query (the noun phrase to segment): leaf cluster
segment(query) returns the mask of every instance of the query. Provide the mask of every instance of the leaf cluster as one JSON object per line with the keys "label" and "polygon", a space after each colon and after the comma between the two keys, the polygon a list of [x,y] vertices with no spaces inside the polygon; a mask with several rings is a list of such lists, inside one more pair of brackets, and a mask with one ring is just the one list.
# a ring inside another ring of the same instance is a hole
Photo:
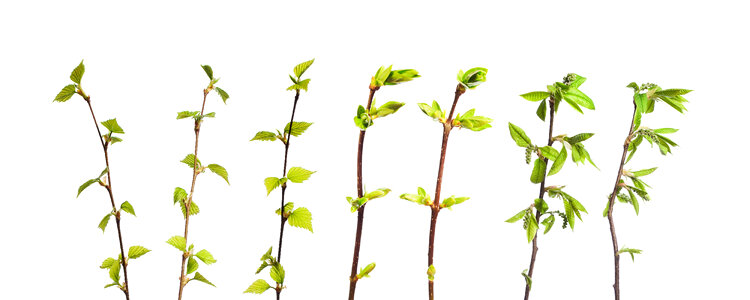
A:
{"label": "leaf cluster", "polygon": [[539,106],[536,112],[538,117],[544,122],[547,112],[547,103],[541,100],[548,99],[555,112],[559,109],[559,105],[562,100],[566,102],[578,112],[583,113],[581,107],[594,110],[595,106],[592,100],[578,88],[586,81],[585,77],[578,75],[574,73],[570,73],[564,78],[563,82],[557,82],[547,86],[547,91],[537,91],[519,95],[527,100],[534,102],[541,101]]}
{"label": "leaf cluster", "polygon": [[120,282],[120,271],[123,264],[127,265],[130,259],[136,259],[152,251],[142,246],[130,246],[127,257],[123,260],[122,256],[118,254],[117,259],[113,257],[106,258],[102,263],[100,267],[102,269],[107,269],[109,274],[110,279],[113,281],[103,287],[106,288],[116,286],[125,292],[126,288],[123,283]]}
{"label": "leaf cluster", "polygon": [[420,77],[417,70],[411,69],[392,70],[392,65],[388,67],[381,66],[377,71],[375,75],[371,78],[370,89],[377,89],[383,86],[390,85],[396,85],[401,83],[410,81],[416,78]]}
{"label": "leaf cluster", "polygon": [[70,78],[73,83],[65,86],[61,90],[56,96],[52,102],[65,102],[72,98],[73,95],[78,94],[85,100],[88,101],[89,97],[85,94],[81,86],[81,81],[83,76],[85,72],[85,67],[82,60],[79,64],[71,73]]}
{"label": "leaf cluster", "polygon": [[307,92],[310,79],[302,79],[301,77],[308,68],[314,63],[314,59],[303,62],[297,65],[293,70],[295,76],[289,75],[289,77],[293,84],[287,88],[287,91],[296,91],[303,90]]}
{"label": "leaf cluster", "polygon": [[194,154],[189,154],[180,162],[184,163],[191,168],[195,168],[195,172],[199,174],[204,173],[207,169],[219,176],[223,179],[229,184],[228,177],[228,173],[225,168],[220,165],[216,164],[210,164],[203,166],[201,162],[196,158]]}
{"label": "leaf cluster", "polygon": [[395,113],[406,104],[402,102],[390,101],[384,104],[377,108],[375,99],[373,99],[369,112],[364,106],[360,105],[358,106],[356,114],[354,118],[354,122],[357,127],[361,130],[365,130],[374,124],[373,120],[379,118],[387,116]]}
{"label": "leaf cluster", "polygon": [[287,176],[279,178],[275,177],[268,177],[264,180],[264,184],[267,190],[267,195],[269,195],[272,191],[280,186],[286,186],[286,182],[289,181],[296,183],[301,183],[310,178],[311,175],[317,171],[310,171],[300,167],[291,167],[287,173]]}
{"label": "leaf cluster", "polygon": [[[304,207],[300,207],[294,210],[294,202],[289,202],[284,205],[284,209],[283,216],[289,223],[292,226],[308,230],[312,233],[313,232],[312,223],[312,216],[310,211]],[[280,209],[276,209],[277,216],[282,214]]]}
{"label": "leaf cluster", "polygon": [[[628,170],[622,170],[623,178],[620,179],[616,192],[618,201],[622,203],[627,203],[632,205],[637,215],[639,214],[640,205],[637,198],[639,198],[643,201],[650,201],[651,199],[646,189],[651,187],[640,178],[646,176],[654,172],[658,168],[654,167],[654,168],[640,170],[636,171]],[[608,213],[609,206],[607,205],[604,210],[603,215],[606,217]],[[627,184],[626,178],[631,183]],[[625,192],[621,192],[624,188]]]}
{"label": "leaf cluster", "polygon": [[298,122],[296,121],[291,123],[287,123],[284,128],[283,133],[278,130],[277,129],[275,134],[269,131],[261,131],[256,133],[256,135],[249,141],[273,141],[278,140],[286,145],[288,141],[288,134],[297,137],[306,131],[313,123],[307,122]]}
{"label": "leaf cluster", "polygon": [[[272,279],[276,283],[275,290],[279,291],[284,288],[285,271],[282,266],[272,254],[272,247],[270,247],[266,253],[261,258],[261,264],[255,274],[258,274],[266,268],[270,266],[269,274]],[[258,279],[249,286],[244,292],[245,293],[263,294],[266,290],[273,288],[270,284],[263,279]]]}
{"label": "leaf cluster", "polygon": [[185,238],[181,236],[173,236],[165,242],[183,252],[183,256],[188,258],[186,276],[195,272],[195,274],[193,278],[188,279],[188,281],[196,280],[215,287],[216,286],[198,272],[199,265],[198,260],[207,265],[215,263],[216,261],[211,253],[207,250],[203,249],[199,251],[195,252],[194,245],[192,244],[188,246],[186,244],[187,242]]}
{"label": "leaf cluster", "polygon": [[212,68],[208,65],[201,65],[201,66],[210,80],[210,82],[208,86],[205,90],[206,94],[210,92],[211,90],[215,90],[219,95],[224,103],[225,105],[227,100],[230,97],[228,93],[224,90],[214,85],[221,79],[217,77],[216,78],[214,77]]}

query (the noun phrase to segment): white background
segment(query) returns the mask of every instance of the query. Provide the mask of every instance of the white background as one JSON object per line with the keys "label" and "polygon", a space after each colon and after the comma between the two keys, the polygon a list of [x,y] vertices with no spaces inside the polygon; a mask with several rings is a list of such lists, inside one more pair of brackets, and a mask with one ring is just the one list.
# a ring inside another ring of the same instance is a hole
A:
{"label": "white background", "polygon": [[0,120],[0,156],[4,161],[0,215],[0,299],[123,299],[118,289],[101,289],[109,280],[106,271],[97,268],[103,259],[118,253],[114,224],[103,234],[95,227],[110,207],[105,190],[94,185],[76,199],[77,186],[99,173],[105,164],[88,109],[78,95],[66,103],[51,103],[80,59],[85,59],[84,85],[100,121],[115,117],[125,130],[124,142],[110,148],[111,169],[116,202],[131,201],[139,216],[122,219],[126,246],[138,244],[154,250],[129,264],[132,299],[168,299],[177,295],[180,253],[163,241],[182,232],[183,220],[171,197],[175,186],[189,188],[191,172],[178,161],[193,150],[192,121],[174,119],[177,111],[199,109],[207,79],[199,65],[210,64],[231,96],[226,106],[212,93],[205,108],[218,114],[203,124],[199,156],[204,163],[219,163],[229,170],[231,187],[209,172],[199,177],[195,197],[202,213],[191,219],[190,242],[213,253],[219,262],[199,269],[217,288],[194,282],[187,285],[184,299],[272,299],[271,291],[261,296],[241,294],[251,282],[268,274],[253,275],[263,251],[277,243],[279,191],[266,198],[263,177],[280,176],[284,149],[281,143],[248,142],[257,131],[281,128],[288,122],[293,97],[287,76],[298,62],[317,59],[305,75],[312,79],[309,92],[301,95],[296,120],[316,123],[301,137],[292,139],[289,164],[317,171],[307,183],[290,185],[288,199],[313,211],[315,234],[288,226],[282,260],[288,274],[283,299],[341,299],[346,298],[356,220],[344,198],[356,194],[355,162],[358,131],[352,121],[357,105],[366,103],[370,78],[380,65],[417,69],[423,78],[377,92],[378,103],[394,100],[408,103],[399,113],[377,121],[368,131],[365,147],[364,177],[367,188],[390,187],[392,194],[367,205],[360,265],[378,262],[372,277],[358,283],[357,299],[425,298],[429,209],[397,198],[421,185],[433,194],[441,136],[440,126],[422,114],[415,103],[436,100],[449,107],[459,68],[488,67],[488,82],[462,96],[456,111],[477,108],[477,114],[494,118],[493,128],[478,133],[459,129],[451,134],[442,193],[472,197],[468,202],[440,214],[436,233],[436,299],[520,299],[525,285],[520,273],[528,266],[530,249],[520,225],[502,222],[531,203],[539,188],[529,181],[530,168],[508,134],[507,121],[523,127],[535,143],[544,143],[547,126],[535,117],[536,106],[517,95],[541,89],[573,71],[590,79],[580,88],[594,100],[598,109],[580,115],[564,103],[556,120],[555,134],[597,133],[585,144],[600,169],[569,163],[547,183],[566,186],[589,210],[574,232],[557,228],[540,238],[532,299],[606,299],[612,296],[612,252],[607,220],[600,215],[612,186],[633,106],[628,82],[655,82],[666,88],[689,88],[687,111],[683,116],[661,103],[642,125],[681,129],[671,137],[681,145],[665,158],[646,146],[628,165],[634,169],[660,167],[648,180],[653,198],[636,217],[631,207],[618,203],[615,213],[620,244],[645,250],[633,263],[628,256],[621,260],[621,286],[623,299],[740,299],[748,278],[744,228],[748,207],[745,174],[748,51],[746,7],[731,1],[659,1],[629,1],[615,5],[599,1],[524,1],[522,5],[495,2],[389,1],[321,3],[311,1],[246,3],[175,1],[129,1],[122,5],[99,1],[16,1],[4,4],[1,13],[3,116]]}

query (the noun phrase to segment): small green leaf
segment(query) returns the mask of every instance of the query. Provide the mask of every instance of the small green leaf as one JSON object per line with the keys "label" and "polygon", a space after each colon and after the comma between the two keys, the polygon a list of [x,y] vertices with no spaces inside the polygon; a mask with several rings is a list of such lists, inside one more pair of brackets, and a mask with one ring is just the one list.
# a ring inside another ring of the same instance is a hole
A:
{"label": "small green leaf", "polygon": [[539,106],[536,112],[537,116],[543,121],[545,121],[547,109],[547,103],[546,101],[542,101]]}
{"label": "small green leaf", "polygon": [[564,164],[567,159],[567,151],[565,147],[563,146],[560,151],[558,156],[555,159],[548,173],[548,176],[551,176],[557,173],[561,170],[564,165]]}
{"label": "small green leaf", "polygon": [[631,256],[631,258],[634,262],[634,254],[642,254],[642,250],[638,249],[627,248],[623,247],[618,251],[618,255],[622,253],[629,253]]}
{"label": "small green leaf", "polygon": [[119,283],[121,263],[118,261],[117,263],[112,265],[109,270],[109,275],[112,280]]}
{"label": "small green leaf", "polygon": [[388,77],[384,80],[384,85],[395,85],[413,80],[415,78],[419,78],[420,76],[416,70],[412,69],[403,69],[401,70],[394,70],[390,72]]}
{"label": "small green leaf", "polygon": [[225,168],[217,164],[210,164],[206,166],[209,170],[221,177],[229,184],[228,177],[228,173]]}
{"label": "small green leaf", "polygon": [[530,179],[532,183],[540,183],[544,180],[546,169],[546,163],[542,160],[538,158],[534,161],[534,166]]}
{"label": "small green leaf", "polygon": [[197,262],[193,257],[194,256],[190,256],[188,259],[187,265],[186,274],[190,274],[198,270],[199,266]]}
{"label": "small green leaf", "polygon": [[654,129],[653,132],[657,134],[669,134],[674,133],[678,131],[678,129],[670,128],[660,128],[658,129]]}
{"label": "small green leaf", "polygon": [[531,277],[527,274],[528,270],[529,269],[525,269],[521,274],[524,278],[526,282],[526,285],[531,289],[532,281]]}
{"label": "small green leaf", "polygon": [[250,141],[256,141],[254,140],[265,141],[274,141],[277,139],[276,134],[266,131],[261,131],[257,133],[256,134]]}
{"label": "small green leaf", "polygon": [[594,135],[594,133],[582,133],[566,138],[566,142],[567,140],[570,144],[574,144],[582,142],[588,139]]}
{"label": "small green leaf", "polygon": [[181,119],[194,117],[200,113],[199,111],[182,111],[177,113],[177,119]]}
{"label": "small green leaf", "polygon": [[274,264],[276,265],[273,265],[270,271],[270,275],[272,279],[276,282],[280,284],[283,284],[285,276],[285,272],[283,267],[279,264]]}
{"label": "small green leaf", "polygon": [[535,91],[536,92],[531,92],[524,94],[520,95],[520,96],[529,101],[533,101],[534,102],[543,100],[547,99],[550,95],[549,92]]}
{"label": "small green leaf", "polygon": [[360,279],[365,277],[369,277],[369,275],[374,269],[376,265],[375,263],[370,263],[365,267],[360,269],[360,272],[356,275],[357,279]]}
{"label": "small green leaf", "polygon": [[109,213],[103,217],[98,226],[104,233],[109,222],[109,220],[112,215],[112,213]]}
{"label": "small green leaf", "polygon": [[436,270],[433,264],[428,267],[427,273],[429,282],[430,281],[434,281],[434,275],[436,274]]}
{"label": "small green leaf", "polygon": [[76,92],[76,86],[72,84],[65,86],[57,95],[53,101],[54,102],[65,102],[71,98]]}
{"label": "small green leaf", "polygon": [[82,60],[78,66],[73,70],[70,76],[70,79],[74,82],[80,85],[81,83],[82,76],[83,76],[85,71],[85,67]]}
{"label": "small green leaf", "polygon": [[131,246],[129,249],[128,254],[128,258],[131,259],[135,259],[140,257],[151,251],[151,250],[141,246]]}
{"label": "small green leaf", "polygon": [[210,80],[214,80],[212,68],[208,65],[201,65],[201,66]]}
{"label": "small green leaf", "polygon": [[[593,101],[586,95],[575,87],[571,86],[565,90],[562,97],[566,100],[570,100],[583,107],[594,111],[595,107]],[[579,110],[581,109],[576,109]]]}
{"label": "small green leaf", "polygon": [[186,241],[184,237],[180,236],[173,236],[166,241],[167,243],[184,252],[186,252]]}
{"label": "small green leaf", "polygon": [[105,289],[109,287],[116,286],[120,287],[120,284],[118,282],[114,282],[109,284],[108,284],[104,286]]}
{"label": "small green leaf", "polygon": [[538,230],[538,223],[534,214],[530,211],[528,211],[528,222],[526,225],[527,237],[529,244],[534,238]]}
{"label": "small green leaf", "polygon": [[271,288],[271,287],[266,281],[262,279],[258,279],[249,286],[244,292],[244,293],[248,293],[261,294],[265,292],[267,290]]}
{"label": "small green leaf", "polygon": [[567,76],[573,75],[575,79],[568,85],[575,88],[577,88],[581,86],[586,80],[586,78],[577,74],[573,73],[571,73]]}
{"label": "small green leaf", "polygon": [[564,199],[563,198],[563,202],[568,223],[572,231],[574,229],[575,221],[575,213],[572,205],[568,200]]}
{"label": "small green leaf", "polygon": [[692,91],[693,90],[683,89],[665,89],[663,90],[657,91],[655,92],[655,96],[663,96],[672,97],[677,96],[684,95]]}
{"label": "small green leaf", "polygon": [[482,83],[486,81],[486,75],[488,71],[486,68],[476,67],[466,71],[465,74],[463,71],[459,71],[459,80],[460,84],[466,88],[470,89],[474,89]]}
{"label": "small green leaf", "polygon": [[389,101],[378,108],[375,113],[373,117],[378,116],[376,117],[381,118],[397,112],[401,107],[405,105],[405,103],[401,102]]}
{"label": "small green leaf", "polygon": [[295,210],[289,215],[288,220],[289,224],[292,226],[309,230],[312,234],[313,230],[312,225],[312,216],[310,212],[307,208],[301,207]]}
{"label": "small green leaf", "polygon": [[112,133],[115,133],[124,134],[124,133],[123,129],[119,126],[116,120],[116,118],[115,118],[113,119],[112,119],[101,122],[102,125],[106,128]]}
{"label": "small green leaf", "polygon": [[645,93],[641,93],[639,94],[635,94],[634,97],[634,101],[638,109],[641,113],[647,113],[648,105],[648,100],[649,100],[646,94]]}
{"label": "small green leaf", "polygon": [[303,122],[293,122],[293,126],[292,127],[291,132],[289,131],[290,129],[289,123],[285,126],[284,131],[285,133],[291,133],[291,135],[296,137],[300,135],[306,131],[313,123]]}
{"label": "small green leaf", "polygon": [[291,167],[287,173],[287,178],[291,181],[295,183],[301,183],[306,180],[310,178],[310,176],[316,171],[310,171],[300,167]]}
{"label": "small green leaf", "polygon": [[102,262],[102,263],[100,267],[102,269],[108,269],[112,267],[114,265],[119,263],[118,260],[115,259],[111,257],[107,258]]}
{"label": "small green leaf", "polygon": [[188,195],[187,194],[185,190],[179,187],[176,187],[174,191],[173,198],[174,202],[172,203],[176,204],[177,202],[186,200]]}
{"label": "small green leaf", "polygon": [[94,178],[96,179],[91,179],[85,182],[80,186],[78,190],[77,197],[80,196],[81,192],[94,183],[95,183],[99,182],[99,178]]}
{"label": "small green leaf", "polygon": [[208,280],[202,275],[198,272],[196,272],[196,273],[192,279],[190,280],[196,280],[212,286],[216,287],[215,285]]}
{"label": "small green leaf", "polygon": [[315,59],[311,59],[311,60],[303,62],[294,67],[294,73],[297,78],[300,78],[309,67],[313,64]]}
{"label": "small green leaf", "polygon": [[381,188],[374,191],[368,192],[368,193],[364,195],[364,197],[370,200],[380,198],[386,196],[391,190],[387,188]]}
{"label": "small green leaf", "polygon": [[283,183],[282,180],[284,178],[280,179],[275,177],[267,177],[264,181],[265,186],[267,190],[267,195],[270,195],[271,190],[272,191],[278,187]]}
{"label": "small green leaf", "polygon": [[522,219],[526,214],[528,210],[529,209],[524,209],[512,217],[506,220],[505,222],[509,223],[513,223]]}
{"label": "small green leaf", "polygon": [[530,139],[521,128],[511,123],[508,123],[510,132],[512,138],[516,143],[519,147],[527,147],[532,144]]}
{"label": "small green leaf", "polygon": [[654,172],[657,168],[658,167],[654,167],[654,168],[647,169],[636,171],[631,172],[635,177],[639,177],[648,175]]}
{"label": "small green leaf", "polygon": [[546,146],[539,148],[539,149],[542,155],[543,156],[548,159],[554,161],[559,156],[559,152],[551,146]]}
{"label": "small green leaf", "polygon": [[219,95],[224,103],[225,105],[227,100],[230,97],[226,91],[218,87],[215,87],[214,89]]}
{"label": "small green leaf", "polygon": [[121,210],[131,214],[134,216],[136,216],[133,206],[127,201],[126,201],[122,203],[120,208]]}
{"label": "small green leaf", "polygon": [[210,252],[204,249],[196,253],[195,256],[199,258],[202,262],[208,265],[211,264],[215,263],[216,261]]}
{"label": "small green leaf", "polygon": [[187,165],[192,168],[196,167],[198,168],[202,167],[200,160],[197,160],[197,165],[196,163],[196,159],[194,154],[188,154],[181,162],[186,164]]}
{"label": "small green leaf", "polygon": [[551,229],[555,222],[555,218],[553,214],[551,214],[540,223],[545,226],[544,234],[548,233]]}

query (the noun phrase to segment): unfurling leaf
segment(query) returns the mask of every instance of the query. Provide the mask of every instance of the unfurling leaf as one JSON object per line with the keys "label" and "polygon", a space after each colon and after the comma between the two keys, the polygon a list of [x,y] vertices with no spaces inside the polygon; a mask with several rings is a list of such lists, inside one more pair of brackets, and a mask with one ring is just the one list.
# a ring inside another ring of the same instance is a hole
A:
{"label": "unfurling leaf", "polygon": [[111,119],[101,122],[102,125],[106,128],[112,133],[115,133],[124,134],[124,133],[123,129],[119,126],[116,120],[116,118],[112,119]]}
{"label": "unfurling leaf", "polygon": [[71,98],[76,92],[76,86],[72,84],[68,85],[66,85],[57,95],[53,101],[54,102],[65,102]]}
{"label": "unfurling leaf", "polygon": [[185,190],[179,187],[176,187],[173,196],[173,203],[175,204],[179,202],[179,201],[183,201],[186,200],[188,195],[187,194]]}
{"label": "unfurling leaf", "polygon": [[387,188],[381,188],[374,191],[369,192],[363,196],[369,200],[371,200],[383,197],[387,195],[391,190]]}
{"label": "unfurling leaf", "polygon": [[477,67],[470,69],[465,72],[459,70],[458,77],[458,81],[464,88],[473,89],[480,85],[482,83],[486,81],[486,75],[488,70],[486,68]]}
{"label": "unfurling leaf", "polygon": [[208,167],[207,168],[222,178],[229,184],[228,177],[228,173],[225,168],[217,164],[210,164],[206,166]]}
{"label": "unfurling leaf", "polygon": [[521,274],[524,278],[528,287],[531,288],[532,283],[532,279],[531,278],[528,274],[528,269],[524,269],[524,270]]}
{"label": "unfurling leaf", "polygon": [[271,288],[271,287],[266,281],[262,279],[258,279],[249,286],[244,292],[244,293],[248,293],[261,294],[267,290]]}
{"label": "unfurling leaf", "polygon": [[402,102],[390,101],[381,106],[376,110],[374,115],[371,117],[376,118],[374,117],[381,118],[397,112],[401,107],[405,105],[406,104]]}
{"label": "unfurling leaf", "polygon": [[131,259],[135,259],[140,257],[151,251],[151,250],[141,246],[131,246],[129,249],[128,254],[128,258]]}
{"label": "unfurling leaf", "polygon": [[527,214],[527,218],[528,222],[524,225],[526,225],[527,237],[529,244],[534,238],[538,230],[538,223],[534,214],[530,211],[528,211]]}
{"label": "unfurling leaf", "polygon": [[416,78],[420,77],[417,71],[413,69],[403,69],[401,70],[396,70],[390,71],[389,76],[384,80],[384,85],[396,85],[401,83],[410,81]]}
{"label": "unfurling leaf", "polygon": [[546,101],[542,101],[539,106],[536,112],[537,116],[543,121],[545,121],[547,109],[547,103]]}
{"label": "unfurling leaf", "polygon": [[119,263],[119,261],[113,258],[109,257],[110,258],[106,258],[102,263],[100,267],[102,269],[108,269],[112,267],[114,265]]}
{"label": "unfurling leaf", "polygon": [[276,282],[280,284],[283,284],[285,276],[285,272],[283,267],[279,264],[276,264],[271,267],[270,275],[272,279]]}
{"label": "unfurling leaf", "polygon": [[186,274],[190,274],[198,270],[199,266],[196,260],[191,256],[188,259],[187,265]]}
{"label": "unfurling leaf", "polygon": [[304,207],[300,207],[295,210],[289,215],[288,220],[289,224],[292,226],[309,230],[312,234],[313,230],[312,225],[312,216],[309,210]]}
{"label": "unfurling leaf", "polygon": [[559,172],[562,168],[567,158],[567,152],[566,147],[563,146],[560,151],[558,155],[555,159],[548,173],[548,177],[549,176],[553,175]]}
{"label": "unfurling leaf", "polygon": [[118,260],[117,263],[112,265],[109,269],[109,275],[111,279],[119,284],[120,274],[121,263]]}
{"label": "unfurling leaf", "polygon": [[356,275],[357,279],[360,279],[365,277],[369,277],[369,275],[374,269],[376,265],[375,263],[370,263],[365,267],[359,270],[361,271]]}
{"label": "unfurling leaf", "polygon": [[291,181],[295,183],[301,183],[306,180],[310,178],[310,176],[316,171],[310,171],[300,167],[291,167],[287,173],[287,178]]}
{"label": "unfurling leaf", "polygon": [[509,223],[513,223],[522,219],[527,213],[528,209],[524,209],[512,217],[506,220],[505,222]]}

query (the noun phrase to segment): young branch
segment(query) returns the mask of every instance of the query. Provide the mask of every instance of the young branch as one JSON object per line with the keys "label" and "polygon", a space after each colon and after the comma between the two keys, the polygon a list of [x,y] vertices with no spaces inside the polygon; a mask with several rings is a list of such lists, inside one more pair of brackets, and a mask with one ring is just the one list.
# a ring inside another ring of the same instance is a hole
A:
{"label": "young branch", "polygon": [[87,103],[91,113],[102,147],[104,155],[107,172],[107,182],[105,186],[108,192],[113,211],[116,211],[115,218],[117,228],[119,244],[122,259],[121,262],[124,278],[124,285],[122,289],[127,300],[129,300],[129,289],[126,257],[124,251],[120,219],[120,214],[117,210],[113,195],[111,177],[111,171],[108,159],[108,150],[109,142],[105,142],[103,138],[91,104],[90,96],[85,96],[84,99]]}
{"label": "young branch", "polygon": [[[547,146],[552,146],[553,142],[553,133],[555,110],[554,111],[555,101],[560,101],[562,100],[557,100],[553,97],[550,97],[549,106],[550,121],[548,135],[548,142]],[[538,234],[535,234],[532,243],[532,253],[529,265],[528,272],[528,277],[532,279],[536,257],[538,250],[537,242]],[[544,199],[546,175],[548,173],[545,171],[540,184],[540,189],[538,199]],[[529,298],[531,286],[527,283],[525,290],[524,300],[528,300]],[[535,216],[536,220],[540,220],[541,213],[539,209],[536,209],[536,213]],[[544,161],[545,167],[548,161],[548,160],[545,156]]]}
{"label": "young branch", "polygon": [[[351,273],[350,277],[349,300],[354,300],[355,290],[356,290],[357,276],[357,269],[358,265],[362,231],[365,207],[366,203],[358,208],[358,212],[357,225]],[[359,199],[364,196],[362,173],[362,162],[364,141],[366,130],[360,130],[358,146],[357,163],[357,193]],[[368,112],[371,108],[372,102],[375,92],[380,88],[376,86],[371,86],[368,98],[368,102],[366,108]]]}
{"label": "young branch", "polygon": [[[190,211],[196,180],[199,173],[198,166],[198,155],[199,137],[202,121],[204,119],[199,119],[195,121],[194,131],[195,133],[194,160],[193,165],[193,176],[189,195],[185,204],[185,217],[184,238],[186,242],[188,239],[188,231]],[[183,252],[182,259],[179,291],[178,296],[178,300],[182,298],[183,290],[188,281],[187,275],[185,273],[185,269],[188,256],[188,252]],[[205,103],[209,90],[204,88],[203,93],[203,101],[200,113],[202,116],[204,113]]]}
{"label": "young branch", "polygon": [[[453,129],[453,117],[455,110],[455,108],[460,96],[466,91],[460,83],[456,88],[454,99],[451,110],[445,122],[443,129],[443,138],[441,148],[441,153],[439,162],[439,166],[436,185],[435,197],[431,209],[431,216],[429,237],[428,246],[428,268],[433,265],[434,246],[434,242],[437,218],[440,210],[440,197],[445,158],[447,150],[448,140],[450,131]],[[430,300],[434,300],[434,281],[428,279],[428,292]]]}
{"label": "young branch", "polygon": [[627,137],[623,145],[623,151],[621,161],[612,194],[610,196],[608,204],[608,210],[607,217],[609,222],[611,235],[612,239],[614,259],[614,277],[615,281],[613,285],[615,296],[615,300],[620,300],[619,279],[619,251],[613,216],[613,210],[616,197],[620,188],[619,183],[622,176],[628,150],[634,130],[635,130],[634,126],[635,118],[638,108],[634,101],[634,106],[633,117],[630,124],[630,129]]}

